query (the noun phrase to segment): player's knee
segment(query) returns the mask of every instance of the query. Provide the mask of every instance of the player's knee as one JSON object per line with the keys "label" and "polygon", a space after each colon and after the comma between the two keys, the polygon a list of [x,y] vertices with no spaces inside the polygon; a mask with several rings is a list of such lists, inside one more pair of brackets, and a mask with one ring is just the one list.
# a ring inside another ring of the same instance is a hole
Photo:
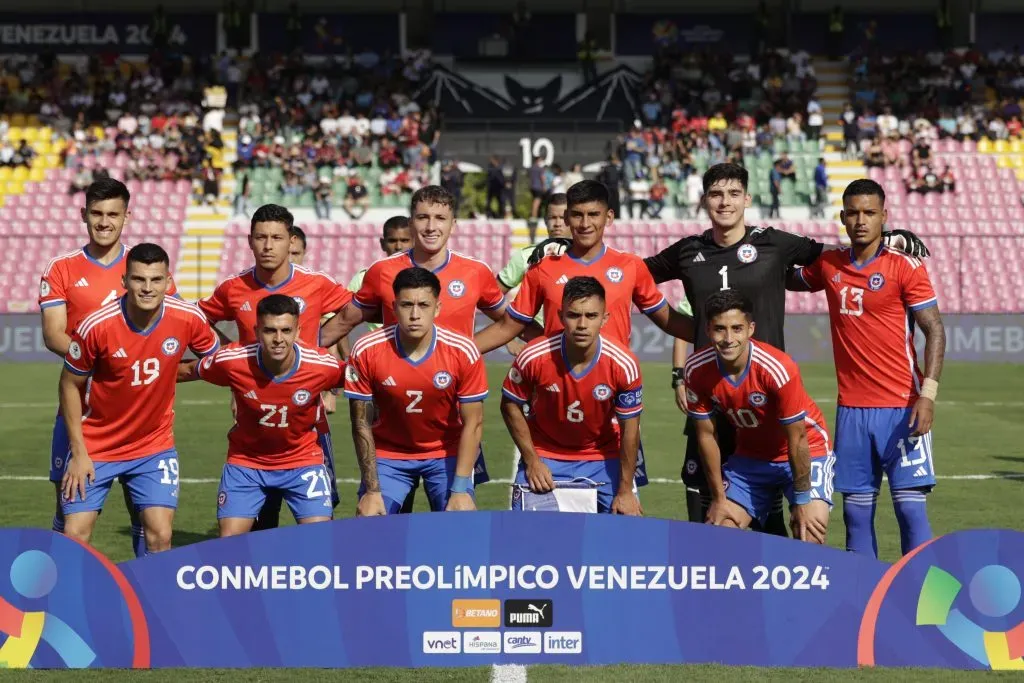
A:
{"label": "player's knee", "polygon": [[64,518],[64,535],[74,539],[83,543],[90,543],[94,520],[87,515],[73,514]]}
{"label": "player's knee", "polygon": [[318,517],[308,517],[295,520],[298,525],[302,525],[309,524],[326,522],[331,521],[331,517],[325,517],[322,516]]}
{"label": "player's knee", "polygon": [[170,525],[162,526],[155,528],[146,527],[145,532],[145,538],[147,551],[151,553],[169,551],[172,544],[172,537],[173,533]]}

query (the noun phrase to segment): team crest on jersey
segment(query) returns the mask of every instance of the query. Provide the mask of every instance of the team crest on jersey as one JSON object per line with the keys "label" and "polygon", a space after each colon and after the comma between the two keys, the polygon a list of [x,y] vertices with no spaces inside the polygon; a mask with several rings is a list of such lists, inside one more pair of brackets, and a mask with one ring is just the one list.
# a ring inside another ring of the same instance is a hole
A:
{"label": "team crest on jersey", "polygon": [[213,364],[214,360],[214,356],[215,355],[211,354],[203,359],[202,364],[203,369],[209,369]]}
{"label": "team crest on jersey", "polygon": [[359,381],[359,375],[357,371],[353,365],[349,364],[346,367],[345,376],[346,374],[346,380],[350,382],[355,382]]}
{"label": "team crest on jersey", "polygon": [[686,468],[687,474],[692,475],[696,474],[698,469],[698,462],[695,460],[688,460],[686,464]]}
{"label": "team crest on jersey", "polygon": [[178,340],[172,336],[163,341],[161,348],[164,354],[170,356],[176,354],[180,347],[180,344]]}
{"label": "team crest on jersey", "polygon": [[445,390],[452,382],[452,375],[446,371],[442,370],[436,373],[433,378],[433,384],[438,389]]}
{"label": "team crest on jersey", "polygon": [[600,401],[608,400],[612,394],[612,389],[608,386],[604,384],[598,384],[593,390],[593,394],[594,398]]}
{"label": "team crest on jersey", "polygon": [[40,296],[45,297],[49,295],[51,291],[51,288],[48,282],[45,279],[40,282]]}
{"label": "team crest on jersey", "polygon": [[226,492],[222,491],[218,495],[218,507],[222,507],[226,504],[227,500],[227,496]]}
{"label": "team crest on jersey", "polygon": [[521,383],[523,378],[520,372],[514,367],[511,367],[509,373],[509,377],[511,381],[517,384]]}
{"label": "team crest on jersey", "polygon": [[687,388],[685,393],[686,399],[688,403],[697,403],[698,399],[697,395],[691,389]]}
{"label": "team crest on jersey", "polygon": [[748,399],[750,404],[755,407],[759,407],[763,406],[767,402],[767,398],[765,394],[760,392],[754,392],[750,394]]}
{"label": "team crest on jersey", "polygon": [[872,291],[879,291],[885,284],[885,280],[884,276],[880,273],[874,273],[869,277],[868,282],[868,288]]}
{"label": "team crest on jersey", "polygon": [[296,296],[292,298],[298,304],[300,315],[304,312],[306,308],[306,304],[305,300],[301,297]]}
{"label": "team crest on jersey", "polygon": [[292,395],[292,400],[295,405],[302,406],[309,402],[311,395],[309,391],[305,389],[299,389]]}
{"label": "team crest on jersey", "polygon": [[460,280],[452,280],[448,285],[447,290],[450,296],[456,298],[460,298],[466,293],[466,285]]}
{"label": "team crest on jersey", "polygon": [[610,282],[614,283],[618,283],[622,281],[623,277],[623,273],[621,269],[617,267],[610,267],[606,272],[606,277]]}
{"label": "team crest on jersey", "polygon": [[758,252],[755,246],[750,244],[743,244],[736,250],[737,258],[743,263],[748,264],[754,262],[758,256]]}
{"label": "team crest on jersey", "polygon": [[69,346],[69,354],[73,360],[79,360],[82,356],[82,350],[80,345],[76,342],[72,341]]}

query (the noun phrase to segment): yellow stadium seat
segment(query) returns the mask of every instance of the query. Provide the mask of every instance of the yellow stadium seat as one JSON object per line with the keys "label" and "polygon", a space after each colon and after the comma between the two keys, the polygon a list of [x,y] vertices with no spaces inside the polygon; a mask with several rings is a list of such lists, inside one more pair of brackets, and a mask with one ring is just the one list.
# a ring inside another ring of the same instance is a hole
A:
{"label": "yellow stadium seat", "polygon": [[26,167],[22,166],[18,166],[13,169],[11,178],[15,181],[24,181],[28,179],[29,171]]}
{"label": "yellow stadium seat", "polygon": [[1006,140],[996,140],[994,143],[994,151],[997,153],[1005,153],[1009,151],[1009,146]]}
{"label": "yellow stadium seat", "polygon": [[26,125],[27,121],[26,117],[22,114],[13,114],[11,118],[11,127],[21,127]]}
{"label": "yellow stadium seat", "polygon": [[52,143],[47,139],[43,140],[39,140],[35,141],[32,145],[37,154],[42,155],[49,154],[52,150]]}
{"label": "yellow stadium seat", "polygon": [[997,156],[996,161],[997,167],[1002,168],[1010,168],[1011,166],[1010,160],[1009,156]]}
{"label": "yellow stadium seat", "polygon": [[22,194],[24,189],[24,185],[21,181],[10,180],[5,184],[6,190],[6,194]]}
{"label": "yellow stadium seat", "polygon": [[3,166],[5,167],[0,167],[0,183],[6,183],[11,177],[12,173],[12,169],[9,167]]}
{"label": "yellow stadium seat", "polygon": [[1019,138],[1014,138],[1009,141],[1009,148],[1010,152],[1015,153],[1019,153],[1024,152],[1024,145]]}
{"label": "yellow stadium seat", "polygon": [[39,157],[43,160],[41,166],[46,169],[55,168],[60,165],[60,158],[58,154],[49,154]]}
{"label": "yellow stadium seat", "polygon": [[1024,169],[1016,169],[1015,174],[1018,179],[1024,181]]}
{"label": "yellow stadium seat", "polygon": [[29,173],[28,179],[32,182],[41,182],[45,180],[46,176],[45,168],[40,166],[38,167],[34,166]]}
{"label": "yellow stadium seat", "polygon": [[5,195],[1,194],[0,195],[0,207],[3,207],[5,202]]}
{"label": "yellow stadium seat", "polygon": [[1024,155],[1010,155],[1011,165],[1015,168],[1024,168]]}
{"label": "yellow stadium seat", "polygon": [[48,126],[43,126],[38,128],[38,139],[48,141],[52,141],[53,137],[53,129]]}
{"label": "yellow stadium seat", "polygon": [[7,139],[11,141],[17,142],[22,139],[22,128],[18,125],[14,124],[12,118],[12,123],[9,127],[7,133]]}
{"label": "yellow stadium seat", "polygon": [[37,128],[40,127],[41,123],[39,117],[33,114],[28,116],[26,121],[26,125]]}
{"label": "yellow stadium seat", "polygon": [[93,126],[92,131],[97,139],[101,140],[105,138],[105,129],[101,126]]}
{"label": "yellow stadium seat", "polygon": [[26,127],[22,129],[22,138],[31,143],[35,142],[38,138],[38,129],[33,127]]}
{"label": "yellow stadium seat", "polygon": [[992,145],[991,141],[987,138],[982,138],[977,145],[977,151],[980,153],[991,153],[992,149]]}

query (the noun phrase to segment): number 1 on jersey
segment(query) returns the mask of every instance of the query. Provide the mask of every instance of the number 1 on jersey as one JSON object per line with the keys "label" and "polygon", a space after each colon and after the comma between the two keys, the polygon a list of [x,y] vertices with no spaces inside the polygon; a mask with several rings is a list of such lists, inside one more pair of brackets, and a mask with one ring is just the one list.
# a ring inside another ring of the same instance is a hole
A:
{"label": "number 1 on jersey", "polygon": [[729,289],[728,280],[728,265],[723,265],[721,269],[718,272],[722,279],[722,283],[721,290],[725,290]]}

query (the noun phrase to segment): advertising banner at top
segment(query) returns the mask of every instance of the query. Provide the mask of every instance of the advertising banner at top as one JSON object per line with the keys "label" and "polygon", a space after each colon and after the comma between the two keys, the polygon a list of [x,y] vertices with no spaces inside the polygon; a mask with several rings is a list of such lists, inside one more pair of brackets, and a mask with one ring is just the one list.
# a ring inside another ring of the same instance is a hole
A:
{"label": "advertising banner at top", "polygon": [[[144,13],[96,13],[62,14],[20,13],[0,13],[0,53],[21,53],[52,52],[58,54],[76,54],[110,50],[125,54],[147,54],[153,45],[150,30],[151,15]],[[217,44],[217,15],[194,13],[187,14],[169,13],[168,48],[192,52],[214,52]]]}
{"label": "advertising banner at top", "polygon": [[1024,637],[1020,577],[1024,569],[1024,533],[1006,530],[962,531],[924,543],[892,566],[866,556],[774,536],[677,521],[575,513],[470,512],[400,515],[295,526],[202,542],[116,566],[94,550],[48,530],[0,529],[0,668],[132,667],[397,667],[562,664],[567,665],[717,663],[732,665],[821,667],[904,666],[986,669],[1024,669]]}

